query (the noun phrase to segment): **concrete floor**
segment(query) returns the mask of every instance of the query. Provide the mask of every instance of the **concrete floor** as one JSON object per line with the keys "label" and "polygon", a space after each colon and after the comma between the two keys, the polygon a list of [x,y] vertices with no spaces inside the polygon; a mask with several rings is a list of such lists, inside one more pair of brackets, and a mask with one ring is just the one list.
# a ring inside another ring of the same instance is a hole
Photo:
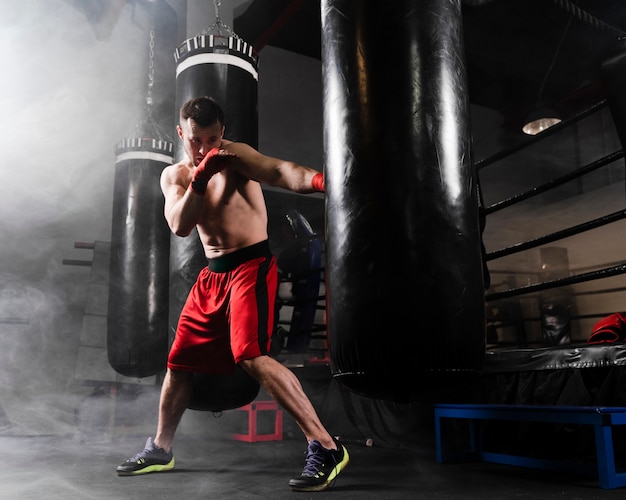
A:
{"label": "concrete floor", "polygon": [[39,436],[0,436],[2,463],[0,470],[0,499],[20,500],[59,499],[189,499],[214,498],[234,500],[243,499],[302,499],[328,496],[344,500],[391,499],[508,499],[512,498],[546,500],[555,499],[598,499],[623,498],[626,492],[622,489],[602,490],[593,479],[493,464],[437,464],[433,450],[411,451],[353,445],[348,447],[352,462],[339,477],[333,488],[321,493],[299,493],[290,491],[287,484],[290,478],[299,474],[304,463],[305,443],[300,439],[286,436],[284,440],[252,443],[238,441],[213,430],[205,434],[179,432],[174,448],[177,465],[174,471],[134,477],[118,477],[114,467],[143,448],[146,436],[129,434],[91,442],[83,437]]}
{"label": "concrete floor", "polygon": [[[306,389],[330,430],[348,437],[371,435],[375,445],[346,444],[352,460],[331,489],[317,493],[291,492],[288,480],[299,475],[304,464],[306,444],[293,420],[283,411],[283,440],[250,443],[233,439],[233,433],[246,433],[247,412],[230,410],[219,413],[192,410],[185,412],[174,443],[176,468],[170,472],[131,477],[118,477],[115,467],[142,449],[147,437],[154,434],[158,401],[157,387],[147,387],[141,392],[116,390],[114,399],[108,391],[97,391],[83,399],[50,394],[42,398],[12,397],[3,393],[0,403],[6,412],[0,419],[0,500],[109,499],[155,500],[164,499],[303,499],[329,496],[343,500],[458,499],[589,499],[624,498],[626,488],[602,489],[594,478],[563,474],[488,463],[438,464],[435,459],[433,421],[431,411],[405,412],[398,406],[395,420],[379,406],[357,406],[354,400],[345,406],[351,413],[360,412],[369,424],[354,427],[342,412],[336,383],[304,378]],[[564,434],[538,434],[523,442],[534,449],[554,447],[558,451],[573,443],[585,444],[588,434],[569,429]],[[273,428],[275,412],[259,412],[259,433],[269,433]],[[403,436],[405,447],[396,446],[389,433]],[[620,468],[626,463],[626,452],[621,445]],[[617,443],[626,443],[626,434],[615,435]],[[594,470],[593,457],[588,457],[590,470]],[[503,436],[512,435],[510,431],[498,433]],[[370,433],[360,432],[367,427]],[[260,400],[268,399],[261,393]]]}

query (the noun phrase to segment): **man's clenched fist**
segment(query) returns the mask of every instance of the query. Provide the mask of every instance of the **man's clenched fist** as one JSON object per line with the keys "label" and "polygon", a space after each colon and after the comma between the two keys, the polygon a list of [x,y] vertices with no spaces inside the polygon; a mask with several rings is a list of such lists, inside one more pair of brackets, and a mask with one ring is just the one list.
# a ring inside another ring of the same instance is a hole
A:
{"label": "man's clenched fist", "polygon": [[206,191],[208,182],[212,176],[223,169],[231,158],[236,157],[237,156],[222,149],[212,148],[205,156],[195,169],[190,186],[192,191],[200,195],[204,195]]}

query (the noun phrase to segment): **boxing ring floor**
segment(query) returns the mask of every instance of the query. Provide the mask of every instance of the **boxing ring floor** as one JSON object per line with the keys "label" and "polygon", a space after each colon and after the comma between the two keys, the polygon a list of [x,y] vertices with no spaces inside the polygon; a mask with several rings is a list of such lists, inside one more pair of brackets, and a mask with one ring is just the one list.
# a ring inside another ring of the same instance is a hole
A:
{"label": "boxing ring floor", "polygon": [[249,443],[222,437],[180,434],[175,443],[176,469],[170,472],[133,477],[117,477],[115,468],[124,456],[143,442],[144,434],[135,436],[128,435],[97,442],[58,436],[0,436],[2,463],[0,470],[0,500],[57,499],[176,499],[217,498],[240,499],[300,499],[328,496],[348,500],[421,498],[426,499],[491,499],[518,498],[543,500],[558,499],[608,499],[624,497],[624,489],[602,490],[593,480],[495,464],[437,464],[433,450],[411,451],[353,445],[349,447],[351,463],[328,492],[312,493],[291,492],[287,485],[288,479],[299,472],[303,463],[303,440],[292,438],[276,441]]}

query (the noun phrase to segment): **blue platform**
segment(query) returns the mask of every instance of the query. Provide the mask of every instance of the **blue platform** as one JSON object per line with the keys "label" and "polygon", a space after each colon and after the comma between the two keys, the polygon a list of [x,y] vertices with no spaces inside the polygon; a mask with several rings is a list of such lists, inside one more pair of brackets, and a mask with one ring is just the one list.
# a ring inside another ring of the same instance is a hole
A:
{"label": "blue platform", "polygon": [[[600,487],[608,489],[626,486],[626,472],[618,472],[616,468],[613,438],[613,426],[626,424],[626,407],[555,406],[520,405],[461,404],[439,404],[434,407],[436,440],[436,458],[439,463],[466,461],[482,461],[568,473],[590,475],[598,478]],[[596,464],[592,465],[573,460],[558,460],[537,458],[483,450],[483,425],[489,421],[545,422],[550,423],[587,425],[593,426],[596,450]],[[447,426],[445,421],[450,419],[460,419],[468,422],[469,436],[469,450],[452,451],[447,448]]]}

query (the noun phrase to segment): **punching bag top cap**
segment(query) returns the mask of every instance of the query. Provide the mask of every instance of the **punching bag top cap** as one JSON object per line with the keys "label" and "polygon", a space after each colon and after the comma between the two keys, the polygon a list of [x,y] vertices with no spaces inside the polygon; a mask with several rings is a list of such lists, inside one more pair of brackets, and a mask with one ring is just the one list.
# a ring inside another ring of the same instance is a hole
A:
{"label": "punching bag top cap", "polygon": [[182,59],[193,53],[204,52],[221,52],[235,54],[242,58],[246,59],[256,67],[258,64],[258,56],[252,46],[239,37],[227,37],[212,35],[197,35],[186,40],[176,48],[174,56],[177,64]]}
{"label": "punching bag top cap", "polygon": [[126,138],[118,142],[115,146],[115,154],[118,155],[125,152],[132,151],[150,151],[158,153],[163,153],[173,155],[174,147],[174,143],[160,139],[142,138],[134,137],[136,138]]}

